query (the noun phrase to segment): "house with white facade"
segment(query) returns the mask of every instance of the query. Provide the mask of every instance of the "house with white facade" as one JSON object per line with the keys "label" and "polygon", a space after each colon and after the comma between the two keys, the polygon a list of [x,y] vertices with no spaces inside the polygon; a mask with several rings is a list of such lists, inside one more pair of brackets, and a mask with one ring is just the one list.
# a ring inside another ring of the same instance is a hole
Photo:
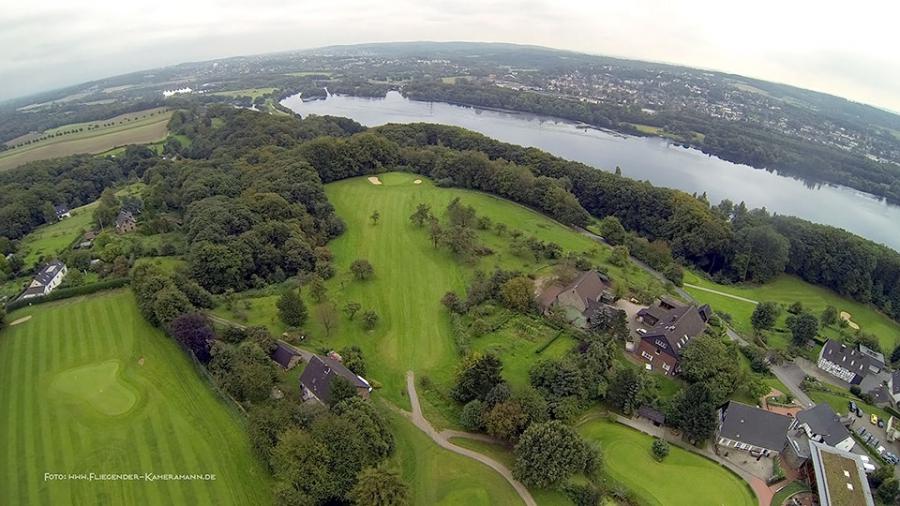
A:
{"label": "house with white facade", "polygon": [[45,265],[37,274],[29,286],[21,296],[20,299],[26,299],[45,296],[50,294],[53,290],[61,284],[67,273],[67,266],[58,260],[54,260]]}
{"label": "house with white facade", "polygon": [[838,341],[828,340],[821,349],[817,365],[822,370],[852,385],[859,385],[867,375],[880,373],[886,366],[883,355],[861,344],[855,347],[849,346]]}

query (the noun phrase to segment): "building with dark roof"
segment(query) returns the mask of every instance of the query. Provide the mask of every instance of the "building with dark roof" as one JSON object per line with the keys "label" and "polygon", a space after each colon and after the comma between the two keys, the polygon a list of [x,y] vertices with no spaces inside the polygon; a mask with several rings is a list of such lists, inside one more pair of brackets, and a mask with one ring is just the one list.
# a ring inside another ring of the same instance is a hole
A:
{"label": "building with dark roof", "polygon": [[894,404],[900,408],[900,369],[892,373],[888,381],[888,392],[890,395]]}
{"label": "building with dark roof", "polygon": [[538,305],[544,314],[548,313],[555,307],[562,309],[565,313],[568,321],[582,328],[587,328],[589,324],[588,320],[592,314],[596,315],[602,305],[612,303],[615,299],[608,278],[604,275],[592,270],[583,272],[571,283],[567,287],[554,283],[545,287],[537,298]]}
{"label": "building with dark roof", "polygon": [[302,355],[293,347],[281,341],[278,341],[275,350],[270,354],[270,358],[281,367],[288,370],[293,368],[296,364],[302,360]]}
{"label": "building with dark roof", "polygon": [[859,385],[867,375],[880,373],[885,367],[883,355],[862,345],[855,347],[849,346],[836,340],[828,340],[821,349],[817,365],[822,370],[852,385]]}
{"label": "building with dark roof", "polygon": [[638,312],[637,317],[639,321],[651,327],[642,334],[637,352],[644,361],[648,370],[657,370],[669,376],[677,373],[682,349],[695,337],[703,333],[711,314],[710,306],[683,305],[669,299],[660,299],[657,303]]}
{"label": "building with dark roof", "polygon": [[67,273],[67,269],[66,265],[56,259],[43,266],[39,272],[38,272],[29,286],[23,293],[20,298],[25,299],[40,297],[48,295],[57,287],[61,284]]}
{"label": "building with dark roof", "polygon": [[734,401],[731,401],[718,411],[719,425],[716,434],[716,442],[718,446],[750,452],[753,456],[772,456],[782,451],[787,443],[787,434],[792,422],[790,417],[761,409]]}
{"label": "building with dark roof", "polygon": [[836,412],[828,404],[822,403],[811,408],[798,412],[791,428],[803,430],[809,439],[849,452],[855,444],[853,437]]}
{"label": "building with dark roof", "polygon": [[665,415],[660,411],[648,405],[642,405],[638,410],[637,415],[650,421],[657,427],[664,425],[665,421]]}
{"label": "building with dark roof", "polygon": [[71,217],[70,209],[66,205],[62,204],[54,206],[54,209],[57,220],[60,220]]}
{"label": "building with dark roof", "polygon": [[372,388],[366,380],[351,371],[341,363],[330,358],[314,355],[306,366],[300,377],[301,396],[304,401],[313,399],[326,404],[330,404],[331,396],[331,390],[333,382],[336,378],[341,377],[349,381],[357,389],[357,394],[364,398],[368,398]]}

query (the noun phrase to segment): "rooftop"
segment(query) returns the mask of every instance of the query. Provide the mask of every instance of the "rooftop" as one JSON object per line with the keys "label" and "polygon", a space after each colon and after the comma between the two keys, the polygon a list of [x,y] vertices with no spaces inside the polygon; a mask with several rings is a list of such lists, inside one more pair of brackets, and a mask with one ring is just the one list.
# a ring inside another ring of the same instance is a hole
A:
{"label": "rooftop", "polygon": [[851,436],[847,428],[841,423],[840,418],[828,404],[822,403],[811,408],[801,411],[795,416],[799,423],[807,425],[812,433],[821,437],[823,442],[830,446],[834,446]]}
{"label": "rooftop", "polygon": [[863,466],[858,456],[809,440],[810,452],[821,506],[875,506],[868,484]]}
{"label": "rooftop", "polygon": [[331,387],[332,381],[338,377],[343,377],[349,381],[355,388],[371,388],[369,383],[351,371],[341,363],[326,357],[315,355],[307,365],[300,377],[300,384],[312,391],[317,398],[326,403],[330,402]]}
{"label": "rooftop", "polygon": [[721,427],[719,432],[720,436],[736,441],[771,450],[780,451],[786,445],[786,435],[792,420],[787,416],[771,412],[731,400],[725,407]]}

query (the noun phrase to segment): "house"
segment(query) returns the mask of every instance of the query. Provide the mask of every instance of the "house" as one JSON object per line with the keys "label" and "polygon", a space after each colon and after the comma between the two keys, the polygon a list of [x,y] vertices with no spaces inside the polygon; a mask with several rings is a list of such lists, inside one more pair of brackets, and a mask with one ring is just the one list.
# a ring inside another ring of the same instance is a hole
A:
{"label": "house", "polygon": [[122,209],[117,217],[115,225],[117,233],[122,234],[128,233],[133,231],[137,228],[137,224],[136,220],[131,212]]}
{"label": "house", "polygon": [[859,385],[867,375],[880,373],[886,367],[883,355],[861,344],[856,347],[852,347],[838,341],[828,340],[822,348],[820,352],[817,365],[822,370],[852,385]]}
{"label": "house", "polygon": [[855,444],[853,437],[838,415],[828,404],[822,403],[808,409],[798,412],[790,429],[801,429],[809,439],[849,452]]}
{"label": "house", "polygon": [[582,328],[588,328],[590,316],[602,310],[603,305],[612,303],[615,299],[609,280],[605,275],[592,270],[583,272],[571,283],[566,286],[555,283],[547,286],[537,298],[537,302],[543,313],[547,314],[554,308],[559,308],[565,312],[567,320]]}
{"label": "house", "polygon": [[372,388],[366,380],[351,371],[341,363],[330,358],[313,355],[300,377],[301,396],[304,401],[312,399],[327,404],[331,401],[331,387],[334,380],[339,377],[346,378],[356,389],[358,395],[364,398],[368,398]]}
{"label": "house", "polygon": [[71,217],[70,209],[63,204],[54,206],[55,214],[58,221],[67,218]]}
{"label": "house", "polygon": [[888,390],[894,404],[900,407],[900,370],[893,372],[890,376],[888,383]]}
{"label": "house", "polygon": [[42,267],[29,286],[23,293],[20,298],[26,299],[45,296],[50,294],[55,288],[61,284],[67,273],[67,269],[66,265],[56,259]]}
{"label": "house", "polygon": [[716,444],[721,447],[747,451],[755,457],[770,456],[776,455],[784,449],[787,443],[786,435],[792,422],[790,417],[761,409],[734,401],[731,401],[718,411],[719,425],[716,434]]}
{"label": "house", "polygon": [[864,464],[862,457],[853,453],[835,448],[812,440],[808,441],[810,457],[808,466],[812,468],[808,473],[813,489],[817,491],[820,506],[874,506],[874,502],[866,476]]}
{"label": "house", "polygon": [[302,356],[299,351],[283,342],[278,341],[275,350],[270,354],[270,358],[281,367],[288,370],[293,368],[296,364],[302,360]]}
{"label": "house", "polygon": [[646,369],[660,371],[667,376],[677,374],[682,349],[695,337],[703,333],[711,315],[711,310],[709,306],[684,305],[667,298],[661,298],[657,303],[638,312],[636,319],[652,328],[643,331],[636,351],[644,361]]}

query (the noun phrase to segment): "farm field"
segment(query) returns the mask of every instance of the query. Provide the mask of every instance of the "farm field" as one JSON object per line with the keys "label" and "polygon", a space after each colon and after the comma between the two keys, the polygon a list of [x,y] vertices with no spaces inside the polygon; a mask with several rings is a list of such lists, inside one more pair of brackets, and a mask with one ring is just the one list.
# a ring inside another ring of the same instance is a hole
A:
{"label": "farm field", "polygon": [[[0,411],[0,434],[5,442],[0,449],[0,504],[115,504],[119,505],[208,504],[267,504],[271,502],[271,478],[251,451],[240,419],[205,383],[190,360],[176,344],[144,321],[129,290],[117,290],[33,307],[10,313],[8,322],[31,316],[29,320],[0,332]],[[44,473],[98,473],[215,474],[215,481],[80,481],[43,481]]]}
{"label": "farm field", "polygon": [[434,505],[450,506],[455,505],[478,506],[509,505],[521,505],[522,501],[510,484],[492,469],[478,462],[440,447],[430,439],[410,422],[394,411],[384,408],[384,412],[391,424],[397,447],[391,461],[394,467],[399,469],[404,479],[409,485],[411,496],[411,504],[419,506]]}
{"label": "farm field", "polygon": [[216,92],[211,94],[213,95],[233,97],[249,96],[251,99],[255,99],[260,96],[271,94],[277,88],[271,87],[265,88],[255,88],[235,90]]}
{"label": "farm field", "polygon": [[[870,306],[844,298],[828,289],[810,284],[794,276],[783,275],[768,283],[756,286],[744,285],[720,285],[686,270],[684,282],[760,302],[771,301],[781,303],[785,307],[799,300],[806,309],[818,315],[830,304],[840,311],[846,311],[852,315],[852,320],[860,325],[861,331],[876,335],[884,350],[888,353],[900,342],[900,323],[895,322]],[[735,330],[746,335],[752,335],[750,317],[754,309],[754,304],[690,287],[684,288],[698,300],[711,305],[715,310],[727,312],[732,316]],[[789,336],[771,333],[769,344],[774,347],[787,347]],[[839,338],[839,332],[834,328],[820,329],[822,337]],[[788,312],[784,311],[775,327],[783,327]]]}
{"label": "farm field", "polygon": [[[144,144],[163,140],[168,134],[167,126],[172,113],[155,110],[142,111],[148,115],[122,123],[117,123],[111,126],[102,126],[96,129],[66,134],[9,150],[0,153],[0,170],[10,169],[32,161],[59,157],[82,153],[96,154],[105,152],[117,147],[132,144]],[[55,129],[64,131],[82,127],[89,124],[72,124]],[[154,114],[149,115],[152,111],[158,111]]]}
{"label": "farm field", "polygon": [[604,472],[614,480],[623,484],[637,495],[643,504],[674,506],[680,505],[719,504],[755,506],[757,502],[747,483],[716,463],[672,445],[669,456],[662,462],[658,462],[650,455],[653,438],[628,427],[605,420],[592,420],[580,426],[579,430],[584,437],[599,444],[604,457]]}
{"label": "farm field", "polygon": [[[610,252],[607,248],[535,212],[502,199],[472,191],[438,188],[425,178],[420,185],[412,182],[420,177],[404,173],[380,174],[383,185],[374,185],[365,178],[349,179],[327,185],[326,191],[338,214],[348,224],[345,233],[330,243],[337,275],[327,282],[330,300],[340,309],[348,301],[359,302],[364,310],[374,309],[380,317],[377,327],[371,332],[363,331],[358,318],[352,322],[342,315],[329,337],[319,322],[316,305],[309,298],[310,319],[304,327],[313,336],[306,345],[311,349],[337,349],[353,343],[361,347],[368,363],[369,376],[383,384],[382,394],[397,405],[408,408],[405,392],[405,371],[414,370],[419,377],[426,376],[444,392],[450,388],[458,358],[449,317],[439,300],[450,289],[462,295],[475,269],[489,271],[496,267],[539,273],[549,265],[545,262],[528,262],[508,252],[507,237],[499,237],[488,231],[479,232],[479,240],[496,252],[472,265],[463,264],[444,248],[434,249],[425,230],[414,227],[408,220],[418,203],[427,202],[439,217],[453,198],[460,196],[463,204],[474,206],[478,213],[545,241],[554,241],[568,251],[590,252],[596,263],[605,264]],[[518,348],[519,357],[501,356],[510,366],[511,379],[522,378],[530,365],[539,356],[527,352],[553,337],[554,331],[547,328],[547,335],[522,344],[502,343],[503,348]],[[285,329],[277,319],[276,295],[263,298],[250,298],[251,308],[246,311],[248,324],[265,324],[279,335]],[[424,392],[423,407],[430,421],[438,427],[456,424],[455,411],[431,388]],[[608,266],[613,279],[663,291],[657,281],[636,267],[625,270]],[[374,279],[356,282],[348,271],[351,263],[358,258],[368,258],[375,270]],[[486,349],[496,344],[497,337],[490,333],[472,340],[472,349]],[[372,225],[368,217],[377,209],[382,217],[377,225]],[[220,307],[215,314],[233,320],[234,314]],[[530,361],[514,365],[519,359]],[[435,410],[435,402],[444,407]]]}

